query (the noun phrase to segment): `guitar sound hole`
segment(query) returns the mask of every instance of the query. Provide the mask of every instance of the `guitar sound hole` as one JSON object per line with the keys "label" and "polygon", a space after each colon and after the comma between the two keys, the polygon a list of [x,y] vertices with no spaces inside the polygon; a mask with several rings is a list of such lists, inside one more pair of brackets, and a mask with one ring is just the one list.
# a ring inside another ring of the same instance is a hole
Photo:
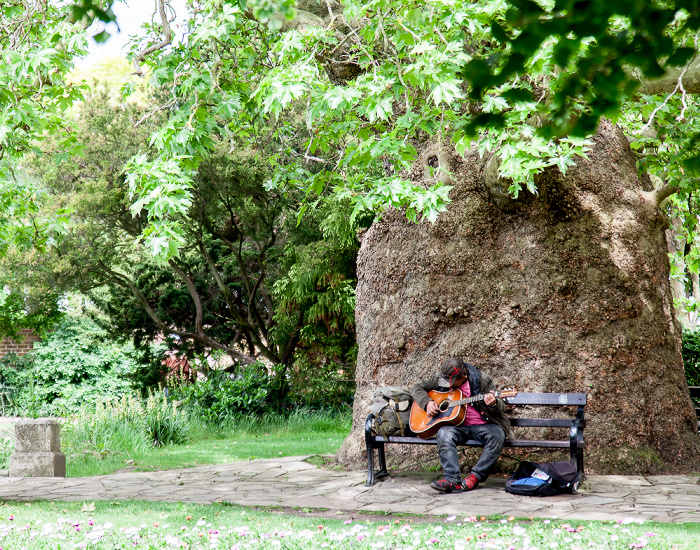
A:
{"label": "guitar sound hole", "polygon": [[449,403],[448,401],[444,401],[439,404],[439,409],[441,412],[445,412],[449,407]]}

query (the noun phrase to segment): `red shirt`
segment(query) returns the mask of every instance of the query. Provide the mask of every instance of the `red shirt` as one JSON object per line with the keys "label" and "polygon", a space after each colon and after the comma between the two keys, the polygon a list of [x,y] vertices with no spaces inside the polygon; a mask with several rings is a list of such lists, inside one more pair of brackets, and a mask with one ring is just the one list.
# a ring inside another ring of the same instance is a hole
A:
{"label": "red shirt", "polygon": [[[465,418],[462,425],[467,426],[481,425],[488,423],[483,417],[472,405],[467,405],[466,411]],[[471,397],[471,391],[470,386],[468,380],[466,380],[463,385],[459,387],[464,397]]]}

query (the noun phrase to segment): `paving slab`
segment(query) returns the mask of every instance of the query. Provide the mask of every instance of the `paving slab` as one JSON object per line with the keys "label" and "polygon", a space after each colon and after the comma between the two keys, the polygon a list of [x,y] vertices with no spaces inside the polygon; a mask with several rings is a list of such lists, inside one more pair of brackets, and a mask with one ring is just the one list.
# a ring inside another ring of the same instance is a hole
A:
{"label": "paving slab", "polygon": [[305,461],[307,457],[301,456],[213,465],[187,469],[153,472],[130,472],[83,478],[20,478],[0,477],[0,501],[57,500],[69,501],[124,500],[140,499],[152,501],[202,503],[227,502],[248,506],[261,506],[326,509],[348,514],[376,512],[466,517],[500,515],[508,516],[589,520],[650,520],[668,522],[700,522],[700,475],[678,476],[589,476],[577,494],[542,498],[514,496],[504,492],[504,479],[491,478],[470,493],[440,495],[427,485],[438,475],[424,472],[401,472],[370,487],[364,485],[366,475],[364,471],[340,472],[321,469]]}

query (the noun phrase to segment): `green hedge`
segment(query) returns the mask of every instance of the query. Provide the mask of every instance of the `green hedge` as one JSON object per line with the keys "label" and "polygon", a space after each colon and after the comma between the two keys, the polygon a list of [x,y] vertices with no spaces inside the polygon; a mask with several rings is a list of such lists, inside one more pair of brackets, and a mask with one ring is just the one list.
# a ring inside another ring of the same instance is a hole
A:
{"label": "green hedge", "polygon": [[700,331],[684,331],[682,342],[682,353],[684,364],[686,377],[689,385],[694,386],[700,386]]}

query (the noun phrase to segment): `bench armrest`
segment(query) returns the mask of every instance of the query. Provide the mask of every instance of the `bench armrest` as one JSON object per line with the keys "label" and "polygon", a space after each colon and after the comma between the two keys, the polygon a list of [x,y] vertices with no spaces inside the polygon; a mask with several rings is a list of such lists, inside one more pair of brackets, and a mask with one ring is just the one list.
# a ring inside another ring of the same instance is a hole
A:
{"label": "bench armrest", "polygon": [[369,413],[367,417],[366,416],[365,427],[365,437],[367,441],[369,439],[368,438],[372,436],[372,424],[375,417],[373,413]]}

